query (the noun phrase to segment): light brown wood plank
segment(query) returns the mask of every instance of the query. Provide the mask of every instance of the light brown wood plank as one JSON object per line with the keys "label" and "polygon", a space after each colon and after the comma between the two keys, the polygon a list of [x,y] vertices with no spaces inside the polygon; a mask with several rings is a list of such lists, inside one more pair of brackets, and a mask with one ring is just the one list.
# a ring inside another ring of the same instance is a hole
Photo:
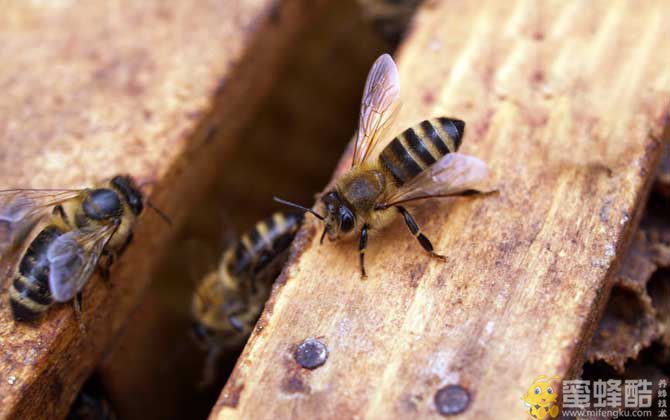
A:
{"label": "light brown wood plank", "polygon": [[[575,376],[610,289],[613,275],[624,255],[661,152],[660,141],[670,106],[670,52],[669,3],[661,1],[573,2],[547,1],[467,2],[455,1],[427,2],[413,22],[413,29],[398,54],[404,105],[397,120],[396,132],[431,115],[450,115],[468,122],[462,151],[488,161],[500,192],[499,196],[427,202],[413,207],[419,225],[449,261],[445,265],[427,258],[400,220],[371,240],[367,253],[369,280],[360,281],[355,242],[318,244],[319,224],[312,219],[299,234],[290,261],[211,418],[378,418],[439,417],[433,397],[445,385],[458,384],[468,391],[472,401],[460,418],[524,418],[528,415],[520,398],[538,375]],[[308,337],[319,337],[330,350],[325,365],[311,371],[300,368],[293,359],[294,348]],[[349,151],[336,172],[336,176],[349,166]]]}

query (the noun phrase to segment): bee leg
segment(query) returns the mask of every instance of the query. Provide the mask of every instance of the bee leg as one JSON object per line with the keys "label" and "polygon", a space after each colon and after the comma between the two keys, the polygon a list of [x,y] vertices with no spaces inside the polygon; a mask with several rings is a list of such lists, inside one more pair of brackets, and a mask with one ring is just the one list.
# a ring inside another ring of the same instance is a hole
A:
{"label": "bee leg", "polygon": [[426,236],[422,234],[418,226],[415,221],[411,215],[404,207],[400,206],[396,206],[396,207],[403,217],[407,226],[412,234],[415,236],[423,248],[433,257],[441,260],[446,262],[446,257],[443,256],[436,253],[430,240]]}
{"label": "bee leg", "polygon": [[85,334],[86,330],[85,325],[84,325],[82,316],[83,300],[83,295],[81,291],[75,295],[73,301],[73,305],[76,319],[79,325],[80,331]]}
{"label": "bee leg", "polygon": [[364,260],[365,252],[367,247],[368,233],[369,226],[366,223],[362,228],[360,237],[359,242],[359,258],[361,274],[362,278],[365,279],[367,278],[367,273],[366,275]]}
{"label": "bee leg", "polygon": [[104,250],[99,261],[98,266],[98,270],[102,279],[109,285],[111,285],[110,281],[110,270],[116,258],[115,254],[112,253],[106,250]]}
{"label": "bee leg", "polygon": [[133,232],[130,232],[127,237],[123,244],[120,248],[116,253],[117,257],[123,254],[127,248],[132,242],[134,237]]}
{"label": "bee leg", "polygon": [[238,313],[232,313],[228,315],[228,319],[230,323],[236,330],[240,332],[244,332],[245,329],[243,323],[236,316],[240,314]]}
{"label": "bee leg", "polygon": [[220,346],[213,346],[209,348],[208,352],[203,369],[202,379],[198,385],[201,389],[209,386],[213,384],[217,378],[217,367],[219,358],[222,350]]}

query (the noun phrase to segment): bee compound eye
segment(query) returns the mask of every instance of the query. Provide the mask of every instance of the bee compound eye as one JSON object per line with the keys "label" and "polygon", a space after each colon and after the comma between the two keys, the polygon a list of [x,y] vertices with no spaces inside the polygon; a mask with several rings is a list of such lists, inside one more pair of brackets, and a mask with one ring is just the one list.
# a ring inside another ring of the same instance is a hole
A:
{"label": "bee compound eye", "polygon": [[340,229],[344,232],[348,232],[352,230],[354,226],[354,219],[353,215],[349,209],[345,207],[340,207]]}

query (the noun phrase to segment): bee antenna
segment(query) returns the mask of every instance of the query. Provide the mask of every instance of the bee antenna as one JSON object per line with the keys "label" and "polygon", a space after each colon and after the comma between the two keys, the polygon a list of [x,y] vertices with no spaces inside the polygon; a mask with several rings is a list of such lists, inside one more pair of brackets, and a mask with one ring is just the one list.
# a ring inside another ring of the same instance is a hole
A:
{"label": "bee antenna", "polygon": [[170,218],[161,210],[156,206],[149,200],[146,200],[146,204],[160,216],[168,225],[168,226],[172,226],[172,222]]}
{"label": "bee antenna", "polygon": [[277,197],[273,197],[274,201],[285,205],[299,209],[312,214],[319,219],[319,220],[324,221],[325,218],[312,209],[310,208],[305,207],[298,204],[294,203],[281,199]]}
{"label": "bee antenna", "polygon": [[157,181],[153,180],[146,180],[138,185],[138,187],[141,191],[142,190],[148,185],[156,185],[157,183]]}

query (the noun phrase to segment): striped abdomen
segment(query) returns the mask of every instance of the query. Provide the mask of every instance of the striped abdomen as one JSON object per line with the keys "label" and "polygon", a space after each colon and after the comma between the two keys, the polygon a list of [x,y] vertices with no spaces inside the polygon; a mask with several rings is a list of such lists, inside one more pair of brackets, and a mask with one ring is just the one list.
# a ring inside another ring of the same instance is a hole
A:
{"label": "striped abdomen", "polygon": [[55,226],[51,225],[41,230],[39,234],[35,237],[21,258],[10,289],[10,305],[14,318],[18,321],[30,321],[38,318],[53,303],[49,287],[49,263],[47,259],[47,250],[52,241],[65,232]]}
{"label": "striped abdomen", "polygon": [[232,275],[236,276],[243,273],[249,273],[254,275],[263,269],[274,259],[288,249],[299,227],[303,217],[303,213],[283,212],[274,214],[270,217],[259,222],[249,231],[242,236],[234,250],[233,258],[229,262],[227,268]]}
{"label": "striped abdomen", "polygon": [[424,121],[409,128],[393,139],[382,151],[379,156],[379,161],[382,166],[393,178],[399,186],[410,180],[448,153],[456,152],[460,146],[465,126],[462,120],[440,117]]}

